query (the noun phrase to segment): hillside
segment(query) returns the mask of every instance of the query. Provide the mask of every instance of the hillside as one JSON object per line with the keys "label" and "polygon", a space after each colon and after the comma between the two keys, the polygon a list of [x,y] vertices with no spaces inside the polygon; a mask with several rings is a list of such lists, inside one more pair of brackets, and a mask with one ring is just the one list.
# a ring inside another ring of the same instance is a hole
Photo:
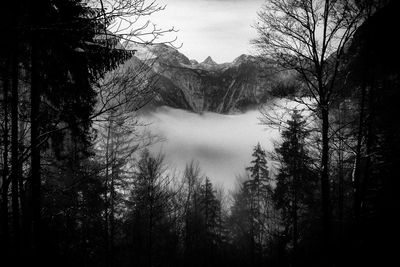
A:
{"label": "hillside", "polygon": [[246,109],[262,102],[269,98],[273,84],[282,79],[288,73],[280,72],[276,66],[257,57],[246,55],[241,55],[232,62],[228,63],[218,64],[210,56],[200,63],[195,60],[191,60],[174,48],[163,44],[148,46],[131,44],[124,46],[128,49],[136,50],[135,55],[127,64],[138,64],[138,61],[147,65],[148,69],[157,80],[156,87],[158,94],[152,104],[157,105],[163,105],[190,110],[196,112],[211,111],[219,113],[230,113]]}

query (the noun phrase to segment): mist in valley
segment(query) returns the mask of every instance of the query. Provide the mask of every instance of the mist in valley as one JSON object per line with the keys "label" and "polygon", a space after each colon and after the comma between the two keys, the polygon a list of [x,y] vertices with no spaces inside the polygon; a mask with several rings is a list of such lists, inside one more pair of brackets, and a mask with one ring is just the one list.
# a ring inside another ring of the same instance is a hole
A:
{"label": "mist in valley", "polygon": [[279,131],[261,124],[260,119],[263,115],[256,109],[233,115],[228,115],[206,112],[199,114],[183,110],[163,106],[147,113],[146,115],[142,115],[142,119],[149,124],[149,130],[163,140],[154,144],[149,149],[154,153],[161,153],[165,154],[166,163],[173,169],[179,170],[183,170],[186,164],[193,160],[198,163],[204,175],[210,178],[213,183],[221,185],[228,190],[233,189],[235,185],[237,176],[243,173],[245,169],[250,164],[253,147],[259,142],[264,149],[268,151],[273,151],[273,142],[279,139]]}

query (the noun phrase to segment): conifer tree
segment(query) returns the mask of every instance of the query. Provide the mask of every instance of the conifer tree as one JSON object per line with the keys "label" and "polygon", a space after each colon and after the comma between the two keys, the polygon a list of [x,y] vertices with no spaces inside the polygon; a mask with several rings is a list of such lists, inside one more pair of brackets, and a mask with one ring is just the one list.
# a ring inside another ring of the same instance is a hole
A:
{"label": "conifer tree", "polygon": [[[134,173],[134,183],[129,202],[129,221],[131,237],[131,244],[134,250],[133,261],[140,266],[149,266],[160,265],[168,260],[176,251],[176,235],[172,226],[173,223],[169,216],[172,212],[172,201],[173,197],[172,184],[172,177],[167,175],[162,155],[152,156],[148,150],[144,150],[137,165],[137,169]],[[171,251],[171,255],[167,254]]]}
{"label": "conifer tree", "polygon": [[267,164],[266,154],[259,143],[254,148],[252,156],[251,166],[246,168],[247,172],[246,180],[242,183],[240,188],[235,197],[230,221],[233,225],[234,229],[238,227],[241,234],[235,234],[237,239],[246,250],[252,265],[258,265],[262,264],[268,245],[272,240],[272,236],[275,231],[276,223],[276,215],[272,203],[272,187]]}
{"label": "conifer tree", "polygon": [[272,193],[265,151],[264,151],[261,146],[259,142],[255,147],[252,155],[253,159],[251,162],[252,165],[246,169],[250,174],[250,179],[243,184],[248,197],[248,204],[250,209],[251,223],[251,234],[252,238],[251,243],[251,250],[254,258],[257,262],[261,257],[267,241],[269,238],[269,233],[272,229],[271,219],[273,214],[271,208],[271,199]]}
{"label": "conifer tree", "polygon": [[303,223],[306,216],[310,216],[313,210],[313,197],[316,191],[317,179],[311,168],[312,161],[306,148],[306,140],[308,132],[305,126],[306,122],[298,112],[294,111],[291,117],[287,122],[287,127],[282,133],[283,142],[276,150],[281,165],[277,177],[277,186],[274,193],[275,206],[282,211],[282,218],[285,230],[289,232],[293,255],[292,264],[298,264],[298,244],[304,234],[305,227]]}
{"label": "conifer tree", "polygon": [[216,197],[216,193],[210,180],[207,176],[204,183],[200,189],[200,208],[202,215],[200,218],[202,222],[203,226],[201,230],[202,233],[201,238],[202,238],[201,243],[202,252],[201,254],[205,255],[204,260],[204,264],[209,265],[215,263],[214,261],[217,260],[217,256],[216,251],[218,249],[221,242],[221,236],[219,235],[222,226],[220,221],[221,215],[221,205],[220,201]]}

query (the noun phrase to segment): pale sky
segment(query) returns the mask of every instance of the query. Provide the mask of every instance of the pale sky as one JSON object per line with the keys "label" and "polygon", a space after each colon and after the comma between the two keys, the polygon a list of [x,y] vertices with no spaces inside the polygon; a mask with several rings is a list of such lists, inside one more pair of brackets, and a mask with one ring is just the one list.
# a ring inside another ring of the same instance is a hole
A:
{"label": "pale sky", "polygon": [[151,21],[156,23],[159,27],[166,28],[174,27],[180,31],[169,36],[172,38],[175,34],[178,38],[176,45],[184,44],[179,50],[191,59],[195,59],[200,62],[204,60],[207,56],[211,56],[217,63],[229,62],[242,54],[250,54],[252,49],[249,41],[257,35],[252,27],[256,21],[257,17],[257,11],[260,10],[264,0],[158,0],[157,2],[162,5],[167,5],[165,10],[151,16]]}

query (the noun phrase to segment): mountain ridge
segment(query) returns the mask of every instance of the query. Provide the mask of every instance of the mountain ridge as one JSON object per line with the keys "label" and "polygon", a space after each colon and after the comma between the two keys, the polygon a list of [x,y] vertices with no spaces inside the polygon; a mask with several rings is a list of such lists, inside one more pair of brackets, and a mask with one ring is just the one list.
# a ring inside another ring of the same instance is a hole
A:
{"label": "mountain ridge", "polygon": [[165,44],[145,45],[129,44],[125,43],[124,48],[136,51],[131,62],[139,61],[147,66],[158,79],[156,86],[158,93],[151,105],[165,105],[177,108],[185,109],[200,113],[206,111],[221,113],[232,113],[245,110],[252,106],[256,106],[271,97],[271,91],[274,83],[281,78],[277,66],[261,58],[245,54],[241,55],[231,62],[218,64],[209,56],[201,64],[195,60],[191,60],[176,49]]}

